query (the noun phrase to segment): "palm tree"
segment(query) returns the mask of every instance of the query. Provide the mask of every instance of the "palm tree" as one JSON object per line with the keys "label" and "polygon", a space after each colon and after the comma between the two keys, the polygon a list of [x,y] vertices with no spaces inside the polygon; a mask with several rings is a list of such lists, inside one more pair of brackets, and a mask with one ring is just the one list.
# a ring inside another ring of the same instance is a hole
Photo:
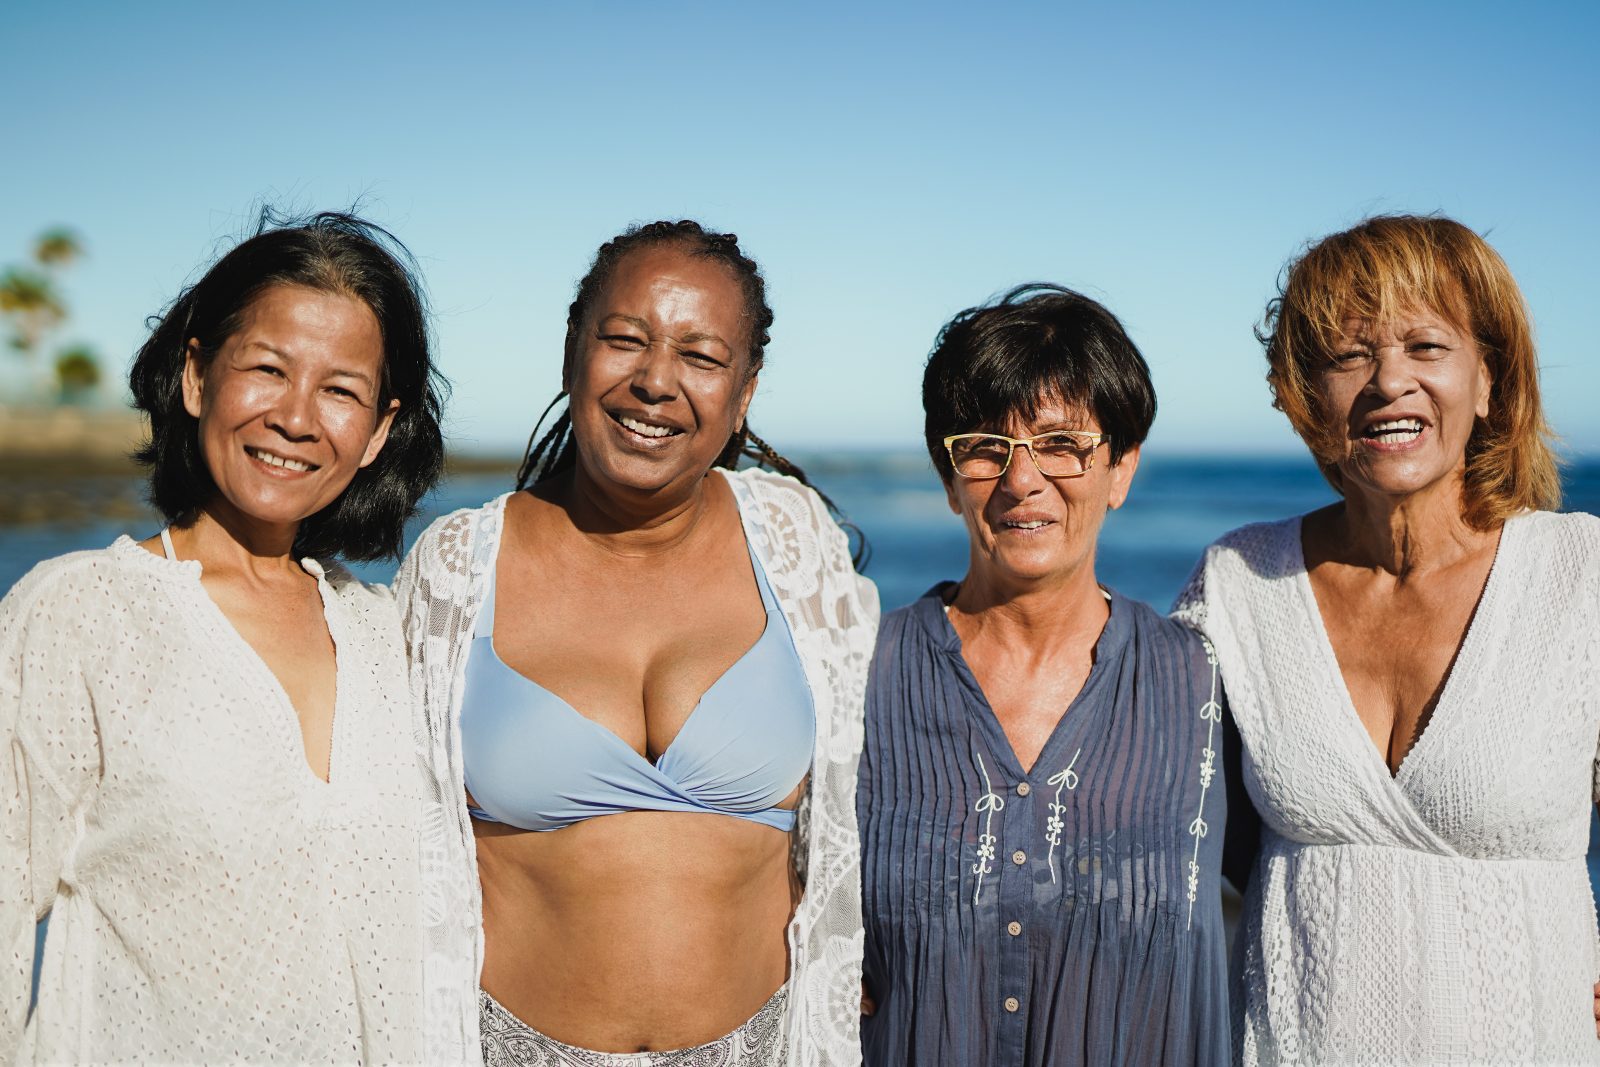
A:
{"label": "palm tree", "polygon": [[61,401],[70,404],[82,402],[91,396],[102,379],[97,355],[90,346],[79,344],[62,350],[56,359],[54,369]]}
{"label": "palm tree", "polygon": [[53,278],[43,272],[25,267],[13,267],[0,274],[0,314],[10,320],[12,328],[11,346],[32,363],[44,337],[66,318],[67,311],[58,294]]}
{"label": "palm tree", "polygon": [[68,265],[83,255],[82,240],[70,229],[63,227],[54,227],[41,234],[35,242],[34,257],[38,263],[47,268],[54,268]]}
{"label": "palm tree", "polygon": [[39,356],[46,340],[67,319],[69,311],[60,293],[58,278],[60,271],[81,257],[84,251],[81,239],[70,229],[58,226],[43,231],[34,242],[32,264],[11,266],[0,273],[0,315],[10,326],[9,344],[28,364],[38,388],[48,389],[50,384],[39,366]]}

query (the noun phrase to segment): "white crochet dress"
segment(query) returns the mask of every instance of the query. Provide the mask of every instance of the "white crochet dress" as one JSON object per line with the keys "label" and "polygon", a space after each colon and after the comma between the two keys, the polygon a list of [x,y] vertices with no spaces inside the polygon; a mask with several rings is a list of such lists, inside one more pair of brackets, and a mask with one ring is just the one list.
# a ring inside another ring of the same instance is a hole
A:
{"label": "white crochet dress", "polygon": [[[413,746],[398,617],[388,591],[364,586],[341,568],[303,561],[319,581],[326,619],[338,652],[330,784],[308,767],[296,713],[270,670],[233,628],[200,585],[201,564],[157,557],[125,537],[106,549],[63,556],[36,566],[0,605],[0,1063],[388,1063],[420,1060],[420,866],[417,841],[425,785]],[[36,915],[51,912],[37,1007],[25,1030]]]}
{"label": "white crochet dress", "polygon": [[1241,1063],[1600,1063],[1592,1013],[1592,987],[1600,972],[1600,946],[1585,857],[1600,738],[1600,519],[1533,512],[1509,520],[1475,616],[1424,734],[1392,778],[1348,696],[1303,564],[1299,519],[1241,528],[1210,547],[1175,610],[1212,640],[1244,745],[1246,786],[1265,824],[1235,954],[1234,1030]]}
{"label": "white crochet dress", "polygon": [[[719,473],[732,487],[747,535],[789,623],[815,703],[817,732],[808,792],[800,804],[793,854],[806,888],[787,935],[791,968],[785,1023],[790,1064],[799,1067],[860,1064],[859,1007],[863,938],[855,791],[862,742],[865,681],[878,623],[877,589],[853,570],[845,537],[814,492],[792,479],[761,470]],[[500,536],[505,496],[482,507],[453,513],[434,522],[416,541],[396,581],[419,713],[417,739],[433,776],[433,797],[423,834],[425,957],[425,1058],[429,1064],[481,1064],[478,987],[483,955],[480,896],[473,835],[465,803],[459,721],[466,655]]]}

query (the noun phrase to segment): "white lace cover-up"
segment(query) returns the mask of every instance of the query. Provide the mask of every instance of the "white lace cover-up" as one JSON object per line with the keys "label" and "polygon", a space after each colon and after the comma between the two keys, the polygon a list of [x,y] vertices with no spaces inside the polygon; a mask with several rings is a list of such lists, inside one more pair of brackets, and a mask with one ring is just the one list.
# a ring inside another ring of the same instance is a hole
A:
{"label": "white lace cover-up", "polygon": [[1486,587],[1426,729],[1392,778],[1349,699],[1305,570],[1298,519],[1241,528],[1210,547],[1175,610],[1213,641],[1245,750],[1244,780],[1263,821],[1262,848],[1250,880],[1235,959],[1234,1038],[1242,1063],[1600,1063],[1592,1012],[1592,987],[1600,972],[1600,945],[1585,859],[1600,739],[1600,519],[1532,512],[1507,521]]}
{"label": "white lace cover-up", "polygon": [[[862,742],[865,682],[878,622],[877,589],[853,570],[845,537],[816,495],[795,480],[761,470],[722,472],[734,492],[747,535],[789,623],[814,699],[817,732],[808,792],[801,800],[793,854],[806,888],[788,933],[791,966],[786,1021],[789,1063],[798,1067],[860,1064],[859,1004],[863,939],[855,791]],[[434,796],[424,833],[426,1058],[430,1064],[480,1064],[478,981],[483,957],[480,896],[472,831],[466,806],[458,723],[466,657],[500,534],[506,496],[479,508],[453,513],[434,522],[413,547],[396,580],[415,691],[419,702],[418,738],[434,774]]]}
{"label": "white lace cover-up", "polygon": [[[364,586],[341,568],[303,561],[318,583],[338,658],[330,785],[308,767],[296,713],[276,679],[203,590],[198,562],[166,560],[123,537],[107,549],[64,556],[36,566],[0,605],[0,1063],[388,1063],[420,1060],[420,869],[417,842],[425,783],[416,759],[397,611],[388,591]],[[36,1010],[25,1028],[36,915],[51,912]]]}

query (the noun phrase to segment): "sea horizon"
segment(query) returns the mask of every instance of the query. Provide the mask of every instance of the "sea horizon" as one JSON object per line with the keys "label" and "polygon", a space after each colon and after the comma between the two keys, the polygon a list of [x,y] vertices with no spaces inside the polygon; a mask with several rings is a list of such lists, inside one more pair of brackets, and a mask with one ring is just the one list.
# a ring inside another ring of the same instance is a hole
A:
{"label": "sea horizon", "polygon": [[[1337,499],[1308,455],[1223,454],[1212,456],[1146,450],[1125,506],[1107,516],[1098,545],[1097,577],[1120,592],[1165,611],[1206,545],[1237,526],[1305,514]],[[899,446],[892,448],[794,449],[789,453],[815,486],[834,502],[842,518],[866,537],[870,553],[864,572],[878,584],[885,610],[910,602],[937,581],[960,579],[967,566],[967,539],[923,448]],[[26,521],[0,522],[0,591],[7,590],[37,562],[69,551],[104,547],[124,533],[139,539],[159,532],[159,520],[143,499],[143,482],[132,468],[101,468],[76,477],[46,468],[31,484],[25,471],[11,478],[21,494],[35,494]],[[481,503],[512,488],[518,456],[501,453],[456,452],[449,473],[423,501],[407,529],[407,548],[427,522],[442,514]],[[1600,513],[1600,455],[1571,457],[1563,466],[1564,510]],[[364,581],[391,582],[398,560],[351,564]]]}

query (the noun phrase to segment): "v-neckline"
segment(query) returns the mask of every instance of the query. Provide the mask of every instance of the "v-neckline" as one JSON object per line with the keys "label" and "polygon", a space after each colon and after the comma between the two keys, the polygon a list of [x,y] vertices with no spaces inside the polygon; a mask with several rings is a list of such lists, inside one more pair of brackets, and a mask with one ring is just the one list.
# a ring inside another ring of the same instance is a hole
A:
{"label": "v-neckline", "polygon": [[316,582],[325,625],[334,646],[335,664],[335,687],[332,721],[329,734],[328,777],[324,780],[310,765],[299,714],[282,683],[258,652],[242,635],[205,588],[202,580],[203,566],[200,561],[177,559],[167,531],[163,529],[163,547],[168,554],[157,558],[129,539],[129,543],[138,551],[180,569],[193,581],[195,594],[204,611],[213,616],[212,634],[225,643],[232,643],[249,668],[257,672],[263,689],[278,705],[278,713],[270,716],[290,757],[312,790],[326,790],[343,781],[343,773],[338,769],[342,728],[344,696],[347,688],[339,637],[333,616],[325,570],[317,560],[308,557],[298,562]]}
{"label": "v-neckline", "polygon": [[935,625],[942,628],[946,649],[958,666],[958,675],[982,708],[977,722],[989,737],[990,748],[1015,776],[1016,781],[1033,781],[1034,773],[1061,761],[1047,761],[1047,756],[1064,751],[1068,747],[1067,736],[1085,729],[1087,716],[1078,710],[1106,669],[1110,647],[1106,640],[1119,635],[1127,609],[1126,604],[1119,607],[1117,595],[1107,591],[1108,616],[1093,645],[1091,667],[1078,691],[1067,704],[1033,762],[1025,769],[1010,739],[965,657],[962,640],[945,610],[944,593],[953,583],[942,583],[930,592],[938,619]]}
{"label": "v-neckline", "polygon": [[1334,650],[1309,572],[1304,553],[1304,515],[1294,520],[1292,535],[1292,564],[1324,667],[1341,700],[1343,716],[1353,730],[1373,769],[1411,800],[1407,784],[1416,777],[1419,752],[1426,754],[1438,745],[1430,740],[1436,735],[1454,730],[1461,713],[1449,714],[1462,674],[1475,663],[1484,625],[1479,625],[1496,601],[1509,537],[1518,517],[1514,516],[1503,523],[1493,560],[1462,637],[1443,676],[1433,708],[1419,734],[1393,771],[1361,719]]}

